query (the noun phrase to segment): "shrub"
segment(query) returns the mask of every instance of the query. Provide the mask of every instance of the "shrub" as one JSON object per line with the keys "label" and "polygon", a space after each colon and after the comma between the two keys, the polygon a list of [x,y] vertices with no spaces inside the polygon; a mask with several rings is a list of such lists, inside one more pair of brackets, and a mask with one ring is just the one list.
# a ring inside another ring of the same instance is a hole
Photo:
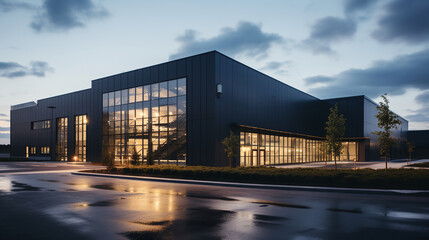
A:
{"label": "shrub", "polygon": [[206,180],[229,181],[257,183],[297,185],[330,186],[343,187],[381,188],[406,189],[429,189],[429,170],[425,169],[389,169],[387,174],[382,170],[365,169],[351,170],[343,169],[345,170],[317,169],[305,168],[283,169],[260,167],[237,168],[233,169],[226,167],[177,166],[166,166],[155,165],[151,166],[146,166],[130,167],[119,169],[112,169],[109,173],[141,175],[148,176],[181,178]]}

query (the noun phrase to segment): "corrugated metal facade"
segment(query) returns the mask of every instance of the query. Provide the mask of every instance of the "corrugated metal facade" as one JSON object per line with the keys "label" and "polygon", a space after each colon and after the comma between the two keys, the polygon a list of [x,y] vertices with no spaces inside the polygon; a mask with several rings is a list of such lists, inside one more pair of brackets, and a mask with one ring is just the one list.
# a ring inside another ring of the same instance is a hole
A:
{"label": "corrugated metal facade", "polygon": [[[90,89],[37,101],[37,106],[11,110],[11,134],[12,156],[25,157],[25,146],[51,146],[51,138],[55,142],[55,127],[49,129],[31,130],[31,122],[51,119],[51,110],[47,106],[54,106],[53,119],[69,116],[68,149],[70,158],[74,153],[74,115],[88,114],[88,126],[87,161],[100,161],[102,148],[102,97],[104,93],[185,77],[187,82],[187,165],[201,165],[224,166],[228,164],[221,142],[236,125],[242,125],[321,137],[325,134],[324,126],[332,102],[339,102],[341,110],[348,120],[346,137],[367,137],[374,123],[370,116],[375,108],[362,101],[360,97],[323,101],[285,84],[213,50],[213,52],[206,53],[132,71],[94,80]],[[223,94],[216,94],[216,84],[222,84]],[[402,131],[406,131],[409,125],[404,123]],[[55,154],[55,148],[51,148],[51,155]]]}

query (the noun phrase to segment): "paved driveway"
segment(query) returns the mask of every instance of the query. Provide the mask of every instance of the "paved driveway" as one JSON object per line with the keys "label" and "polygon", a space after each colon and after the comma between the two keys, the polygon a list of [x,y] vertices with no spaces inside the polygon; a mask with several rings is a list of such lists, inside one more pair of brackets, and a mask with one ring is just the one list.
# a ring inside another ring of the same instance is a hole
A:
{"label": "paved driveway", "polygon": [[[72,175],[68,172],[45,171],[35,173],[19,172],[0,175],[0,239],[271,239],[426,239],[429,234],[429,196],[422,196],[406,194],[371,194],[255,189],[141,181]],[[19,168],[14,163],[2,168]],[[49,164],[42,167],[47,169]]]}

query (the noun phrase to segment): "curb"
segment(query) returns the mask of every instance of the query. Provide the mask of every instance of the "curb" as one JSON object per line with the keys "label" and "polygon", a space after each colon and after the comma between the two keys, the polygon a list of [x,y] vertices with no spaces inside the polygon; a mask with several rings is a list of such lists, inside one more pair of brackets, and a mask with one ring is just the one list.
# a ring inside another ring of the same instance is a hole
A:
{"label": "curb", "polygon": [[231,182],[211,181],[201,180],[179,179],[171,178],[149,177],[137,176],[125,175],[105,174],[97,173],[75,172],[71,172],[72,175],[77,175],[97,177],[113,178],[129,180],[150,181],[159,182],[174,183],[187,184],[206,185],[213,186],[234,187],[245,188],[266,189],[283,190],[306,191],[329,192],[354,193],[377,194],[401,194],[424,196],[429,196],[429,190],[407,190],[385,189],[374,189],[352,188],[323,187],[309,186],[285,185],[264,184],[242,183]]}

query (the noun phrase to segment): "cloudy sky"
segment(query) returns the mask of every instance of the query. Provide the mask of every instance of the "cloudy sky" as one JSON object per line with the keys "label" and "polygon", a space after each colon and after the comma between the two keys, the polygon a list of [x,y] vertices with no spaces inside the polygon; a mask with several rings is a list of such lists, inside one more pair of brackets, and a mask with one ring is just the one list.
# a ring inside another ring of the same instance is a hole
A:
{"label": "cloudy sky", "polygon": [[326,0],[208,1],[200,0],[188,1],[46,0],[0,0],[0,143],[9,143],[9,125],[10,105],[31,101],[90,87],[90,80],[159,63],[207,51],[217,50],[294,87],[310,93],[322,99],[352,95],[366,95],[378,103],[380,94],[387,93],[391,101],[391,109],[409,120],[409,129],[429,129],[429,0]]}

